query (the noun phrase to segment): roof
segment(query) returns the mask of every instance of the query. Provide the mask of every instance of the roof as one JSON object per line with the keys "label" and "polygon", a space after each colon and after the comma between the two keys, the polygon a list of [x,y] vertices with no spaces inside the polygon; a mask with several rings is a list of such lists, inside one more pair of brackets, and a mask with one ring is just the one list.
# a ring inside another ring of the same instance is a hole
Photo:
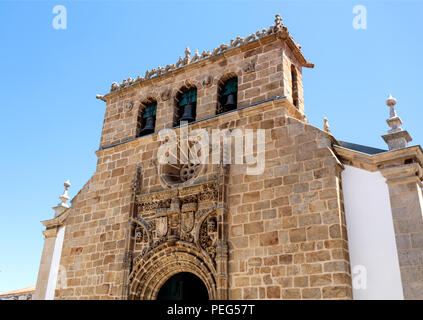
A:
{"label": "roof", "polygon": [[0,296],[13,295],[22,294],[33,293],[35,290],[35,286],[30,286],[28,287],[27,287],[11,291],[5,293],[1,293]]}
{"label": "roof", "polygon": [[349,142],[339,141],[340,146],[344,148],[364,153],[371,155],[379,154],[385,152],[387,152],[387,150],[384,150],[376,148],[370,147],[352,143]]}

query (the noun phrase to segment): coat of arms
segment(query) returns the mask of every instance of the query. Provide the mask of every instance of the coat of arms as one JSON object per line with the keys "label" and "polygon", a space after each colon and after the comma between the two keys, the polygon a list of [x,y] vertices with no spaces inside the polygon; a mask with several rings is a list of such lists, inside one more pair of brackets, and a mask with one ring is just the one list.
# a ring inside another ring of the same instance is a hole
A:
{"label": "coat of arms", "polygon": [[187,233],[191,231],[193,229],[194,225],[194,212],[184,212],[182,213],[181,214],[181,226],[183,231]]}
{"label": "coat of arms", "polygon": [[162,237],[166,235],[168,230],[168,219],[165,215],[164,217],[160,217],[156,219],[156,233],[157,237]]}

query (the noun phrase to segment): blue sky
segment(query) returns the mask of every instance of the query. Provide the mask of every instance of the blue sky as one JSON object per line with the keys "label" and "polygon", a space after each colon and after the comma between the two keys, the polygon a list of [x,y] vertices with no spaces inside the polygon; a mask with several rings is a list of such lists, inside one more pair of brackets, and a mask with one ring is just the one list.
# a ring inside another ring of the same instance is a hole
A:
{"label": "blue sky", "polygon": [[[389,92],[398,100],[397,110],[413,139],[412,144],[423,143],[423,129],[421,117],[423,29],[423,1],[216,1],[0,1],[0,133],[2,138],[0,167],[0,293],[35,284],[43,245],[41,221],[53,217],[52,207],[58,203],[65,179],[70,179],[72,184],[69,193],[72,198],[95,171],[96,157],[94,152],[98,149],[105,106],[95,95],[107,93],[112,82],[144,74],[145,70],[175,62],[189,45],[192,52],[211,49],[238,36],[242,37],[274,23],[274,14],[279,13],[297,42],[301,43],[305,57],[316,65],[314,69],[305,69],[303,74],[306,114],[311,124],[322,128],[324,116],[328,117],[332,132],[337,139],[382,148],[386,147],[380,136],[387,131],[388,108],[384,104]],[[64,5],[67,10],[67,30],[55,30],[52,26],[54,5]],[[367,30],[353,29],[353,6],[362,4],[367,8]]]}

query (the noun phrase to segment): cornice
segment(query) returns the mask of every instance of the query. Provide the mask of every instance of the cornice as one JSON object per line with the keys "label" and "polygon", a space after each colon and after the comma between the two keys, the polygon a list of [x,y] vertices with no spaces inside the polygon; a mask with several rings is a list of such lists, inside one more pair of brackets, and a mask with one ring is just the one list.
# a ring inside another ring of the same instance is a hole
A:
{"label": "cornice", "polygon": [[56,217],[52,219],[46,220],[41,221],[41,222],[46,228],[47,229],[43,231],[43,234],[47,237],[51,236],[55,236],[57,232],[57,229],[64,225],[65,222],[70,212],[70,207],[63,212],[63,213]]}
{"label": "cornice", "polygon": [[389,180],[396,181],[397,178],[412,177],[422,180],[423,156],[423,151],[419,145],[390,151],[383,152],[378,154],[372,155],[349,149],[334,144],[333,148],[342,163],[370,171],[372,172],[379,171]]}

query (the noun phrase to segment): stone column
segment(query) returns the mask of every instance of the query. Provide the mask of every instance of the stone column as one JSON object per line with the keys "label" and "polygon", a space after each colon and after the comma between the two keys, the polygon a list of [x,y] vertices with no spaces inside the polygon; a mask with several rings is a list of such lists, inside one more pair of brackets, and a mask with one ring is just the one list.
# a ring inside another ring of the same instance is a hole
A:
{"label": "stone column", "polygon": [[227,189],[229,165],[224,165],[221,163],[219,168],[220,172],[218,182],[218,196],[216,214],[218,218],[218,236],[216,252],[216,270],[217,274],[216,278],[217,300],[226,300],[229,298],[228,277],[228,256],[229,252],[228,243],[228,223],[227,219],[228,215],[227,198]]}
{"label": "stone column", "polygon": [[47,228],[43,232],[45,237],[43,250],[39,270],[35,292],[33,298],[35,300],[44,300],[45,296],[50,272],[53,253],[54,251],[57,234],[59,229],[63,224],[68,214],[67,211],[69,207],[66,203],[69,199],[67,191],[71,185],[68,179],[64,184],[65,189],[63,193],[59,198],[61,201],[57,206],[53,207],[55,213],[53,219],[42,221],[42,224]]}
{"label": "stone column", "polygon": [[44,300],[50,271],[51,263],[52,258],[57,234],[57,230],[55,227],[54,229],[45,230],[43,233],[45,237],[43,250],[37,279],[36,288],[33,299],[36,300]]}
{"label": "stone column", "polygon": [[423,217],[422,178],[422,168],[419,163],[411,163],[380,170],[387,180],[389,191],[398,254],[404,297],[406,299],[423,299]]}

